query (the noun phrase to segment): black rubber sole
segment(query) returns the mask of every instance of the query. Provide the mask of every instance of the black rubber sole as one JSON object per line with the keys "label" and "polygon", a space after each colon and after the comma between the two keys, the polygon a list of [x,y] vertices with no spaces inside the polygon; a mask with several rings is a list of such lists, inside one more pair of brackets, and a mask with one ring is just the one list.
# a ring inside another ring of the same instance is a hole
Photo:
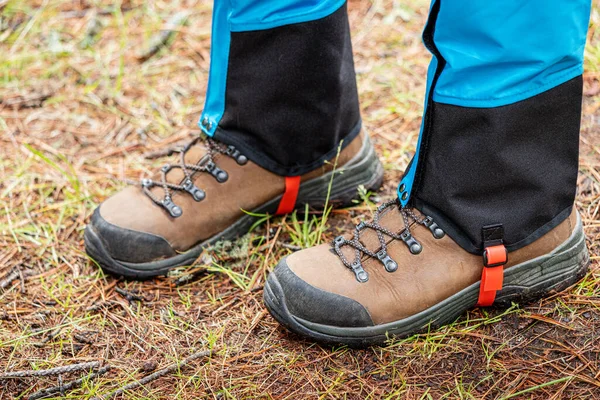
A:
{"label": "black rubber sole", "polygon": [[[465,312],[476,306],[480,283],[477,282],[443,301],[413,316],[386,324],[357,328],[349,328],[319,324],[294,316],[288,309],[284,292],[277,279],[276,274],[272,273],[265,284],[263,296],[266,308],[276,320],[291,331],[320,343],[358,347],[384,344],[392,338],[402,338],[453,322]],[[577,225],[571,237],[551,253],[509,268],[505,272],[503,289],[498,293],[494,307],[508,307],[514,302],[523,304],[535,301],[552,293],[563,290],[580,280],[586,273],[590,261],[579,216]]]}
{"label": "black rubber sole", "polygon": [[[383,168],[368,138],[359,153],[342,168],[306,182],[300,186],[296,207],[299,212],[304,211],[306,203],[313,209],[323,209],[329,192],[329,204],[337,208],[354,205],[356,200],[360,200],[357,189],[360,184],[370,191],[374,191],[380,188],[383,182]],[[246,234],[258,218],[245,214],[236,222],[220,233],[196,245],[187,251],[176,256],[159,260],[143,263],[130,263],[114,259],[106,249],[98,233],[90,223],[86,228],[84,234],[85,249],[87,253],[102,269],[110,274],[136,280],[146,279],[167,274],[172,268],[191,265],[205,249],[220,241],[233,240]],[[281,195],[252,211],[255,214],[274,214],[279,204]],[[333,174],[333,182],[330,193],[329,188]]]}

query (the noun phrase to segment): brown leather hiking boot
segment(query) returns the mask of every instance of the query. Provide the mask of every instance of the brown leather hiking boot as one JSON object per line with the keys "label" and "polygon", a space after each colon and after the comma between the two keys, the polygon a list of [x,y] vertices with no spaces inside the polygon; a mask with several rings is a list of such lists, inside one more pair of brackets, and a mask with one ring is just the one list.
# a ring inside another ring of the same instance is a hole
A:
{"label": "brown leather hiking boot", "polygon": [[[353,235],[338,236],[333,242],[297,252],[283,259],[270,275],[264,287],[264,300],[267,308],[276,319],[292,331],[320,342],[359,346],[379,344],[394,336],[404,337],[427,329],[429,324],[439,326],[453,321],[467,310],[479,304],[509,305],[514,301],[529,301],[565,288],[577,281],[587,270],[589,259],[578,211],[573,210],[569,218],[536,241],[506,256],[505,250],[498,252],[490,251],[487,267],[483,266],[483,257],[466,252],[441,230],[432,219],[415,211],[402,208],[394,201],[381,206],[371,223],[360,222]],[[487,272],[487,283],[480,287],[480,282]],[[493,281],[494,271],[499,272],[499,281]]]}
{"label": "brown leather hiking boot", "polygon": [[256,214],[280,214],[304,208],[306,204],[314,208],[324,208],[331,183],[329,202],[335,206],[349,205],[357,196],[357,186],[362,185],[369,190],[376,190],[382,183],[383,169],[366,134],[361,133],[338,154],[335,171],[333,167],[335,160],[299,177],[283,177],[267,171],[248,159],[232,146],[226,146],[211,139],[204,141],[198,139],[179,151],[179,159],[176,164],[166,165],[153,179],[143,179],[141,186],[130,186],[107,200],[96,209],[85,231],[85,247],[87,252],[105,271],[131,278],[146,278],[164,274],[174,267],[191,264],[201,253],[204,248],[220,240],[229,240],[246,233],[257,218],[244,211]]}

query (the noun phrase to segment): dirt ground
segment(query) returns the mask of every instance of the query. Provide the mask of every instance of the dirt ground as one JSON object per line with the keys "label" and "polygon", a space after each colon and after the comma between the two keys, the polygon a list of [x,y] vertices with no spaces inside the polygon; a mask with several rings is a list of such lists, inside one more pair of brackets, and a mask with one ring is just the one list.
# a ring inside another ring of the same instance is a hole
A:
{"label": "dirt ground", "polygon": [[[428,12],[428,0],[396,0],[350,1],[350,15],[363,118],[386,168],[386,185],[365,204],[332,212],[322,230],[318,229],[322,216],[271,218],[266,225],[234,243],[225,243],[201,256],[191,267],[174,271],[170,276],[140,283],[121,280],[103,274],[83,251],[83,230],[95,206],[131,180],[136,181],[165,163],[155,152],[192,137],[202,109],[209,68],[211,1],[0,0],[0,375],[29,370],[28,376],[0,379],[0,399],[27,398],[44,389],[56,388],[48,398],[87,399],[105,395],[194,355],[194,359],[116,397],[132,399],[265,398],[290,399],[314,398],[499,399],[517,398],[536,399],[600,398],[600,132],[600,68],[599,7],[594,8],[587,50],[578,206],[584,221],[592,262],[589,273],[572,288],[536,303],[503,309],[474,309],[449,326],[377,347],[359,350],[325,347],[308,342],[280,328],[262,306],[262,285],[269,270],[281,256],[316,242],[330,240],[336,233],[370,214],[376,203],[393,197],[395,186],[413,154],[420,124],[428,55],[419,38]],[[85,363],[79,370],[47,370]]]}

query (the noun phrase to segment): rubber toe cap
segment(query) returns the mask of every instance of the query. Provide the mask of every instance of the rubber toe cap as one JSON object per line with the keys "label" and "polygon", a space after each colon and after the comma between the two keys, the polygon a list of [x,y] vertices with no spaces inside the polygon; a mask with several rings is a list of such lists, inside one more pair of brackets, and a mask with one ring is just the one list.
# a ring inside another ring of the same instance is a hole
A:
{"label": "rubber toe cap", "polygon": [[281,297],[272,302],[277,307],[287,307],[287,313],[283,310],[276,310],[281,315],[290,314],[294,317],[320,324],[341,327],[360,327],[373,326],[374,324],[366,308],[353,299],[319,289],[307,283],[291,271],[284,257],[279,263],[268,279],[267,283],[276,297]]}
{"label": "rubber toe cap", "polygon": [[133,263],[144,263],[175,256],[177,253],[164,238],[154,234],[132,230],[109,223],[102,217],[99,206],[94,212],[92,216],[91,221],[87,228],[91,231],[92,235],[86,235],[86,240],[95,240],[100,242],[92,244],[96,248],[100,245],[107,254],[114,260]]}

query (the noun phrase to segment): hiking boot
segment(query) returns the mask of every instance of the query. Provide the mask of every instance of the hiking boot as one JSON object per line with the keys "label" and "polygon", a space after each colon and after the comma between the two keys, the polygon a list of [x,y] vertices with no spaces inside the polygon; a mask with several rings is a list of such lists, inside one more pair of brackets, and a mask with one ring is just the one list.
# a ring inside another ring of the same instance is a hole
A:
{"label": "hiking boot", "polygon": [[428,329],[428,325],[439,326],[449,323],[478,304],[508,306],[513,302],[532,301],[553,291],[559,291],[575,283],[587,270],[589,259],[580,217],[574,209],[568,218],[536,241],[508,254],[502,244],[486,247],[487,258],[466,252],[440,229],[434,220],[414,210],[401,208],[396,200],[380,206],[372,222],[360,222],[352,235],[338,236],[333,242],[294,253],[281,260],[266,282],[264,289],[264,303],[275,319],[294,332],[318,342],[356,346],[381,344],[391,337],[405,337]]}
{"label": "hiking boot", "polygon": [[377,190],[382,183],[383,169],[366,134],[361,133],[343,149],[336,159],[300,177],[283,177],[270,172],[251,161],[234,147],[225,145],[209,138],[203,141],[199,138],[183,148],[175,151],[178,155],[177,162],[163,167],[152,179],[143,179],[140,186],[130,186],[102,203],[94,212],[85,232],[85,247],[88,254],[107,272],[135,279],[164,275],[172,268],[192,264],[205,248],[221,240],[230,240],[246,233],[258,217],[250,214],[283,214],[298,209],[304,210],[306,204],[313,208],[324,208],[328,195],[332,206],[348,206],[357,196],[357,187],[362,184],[368,190]]}

